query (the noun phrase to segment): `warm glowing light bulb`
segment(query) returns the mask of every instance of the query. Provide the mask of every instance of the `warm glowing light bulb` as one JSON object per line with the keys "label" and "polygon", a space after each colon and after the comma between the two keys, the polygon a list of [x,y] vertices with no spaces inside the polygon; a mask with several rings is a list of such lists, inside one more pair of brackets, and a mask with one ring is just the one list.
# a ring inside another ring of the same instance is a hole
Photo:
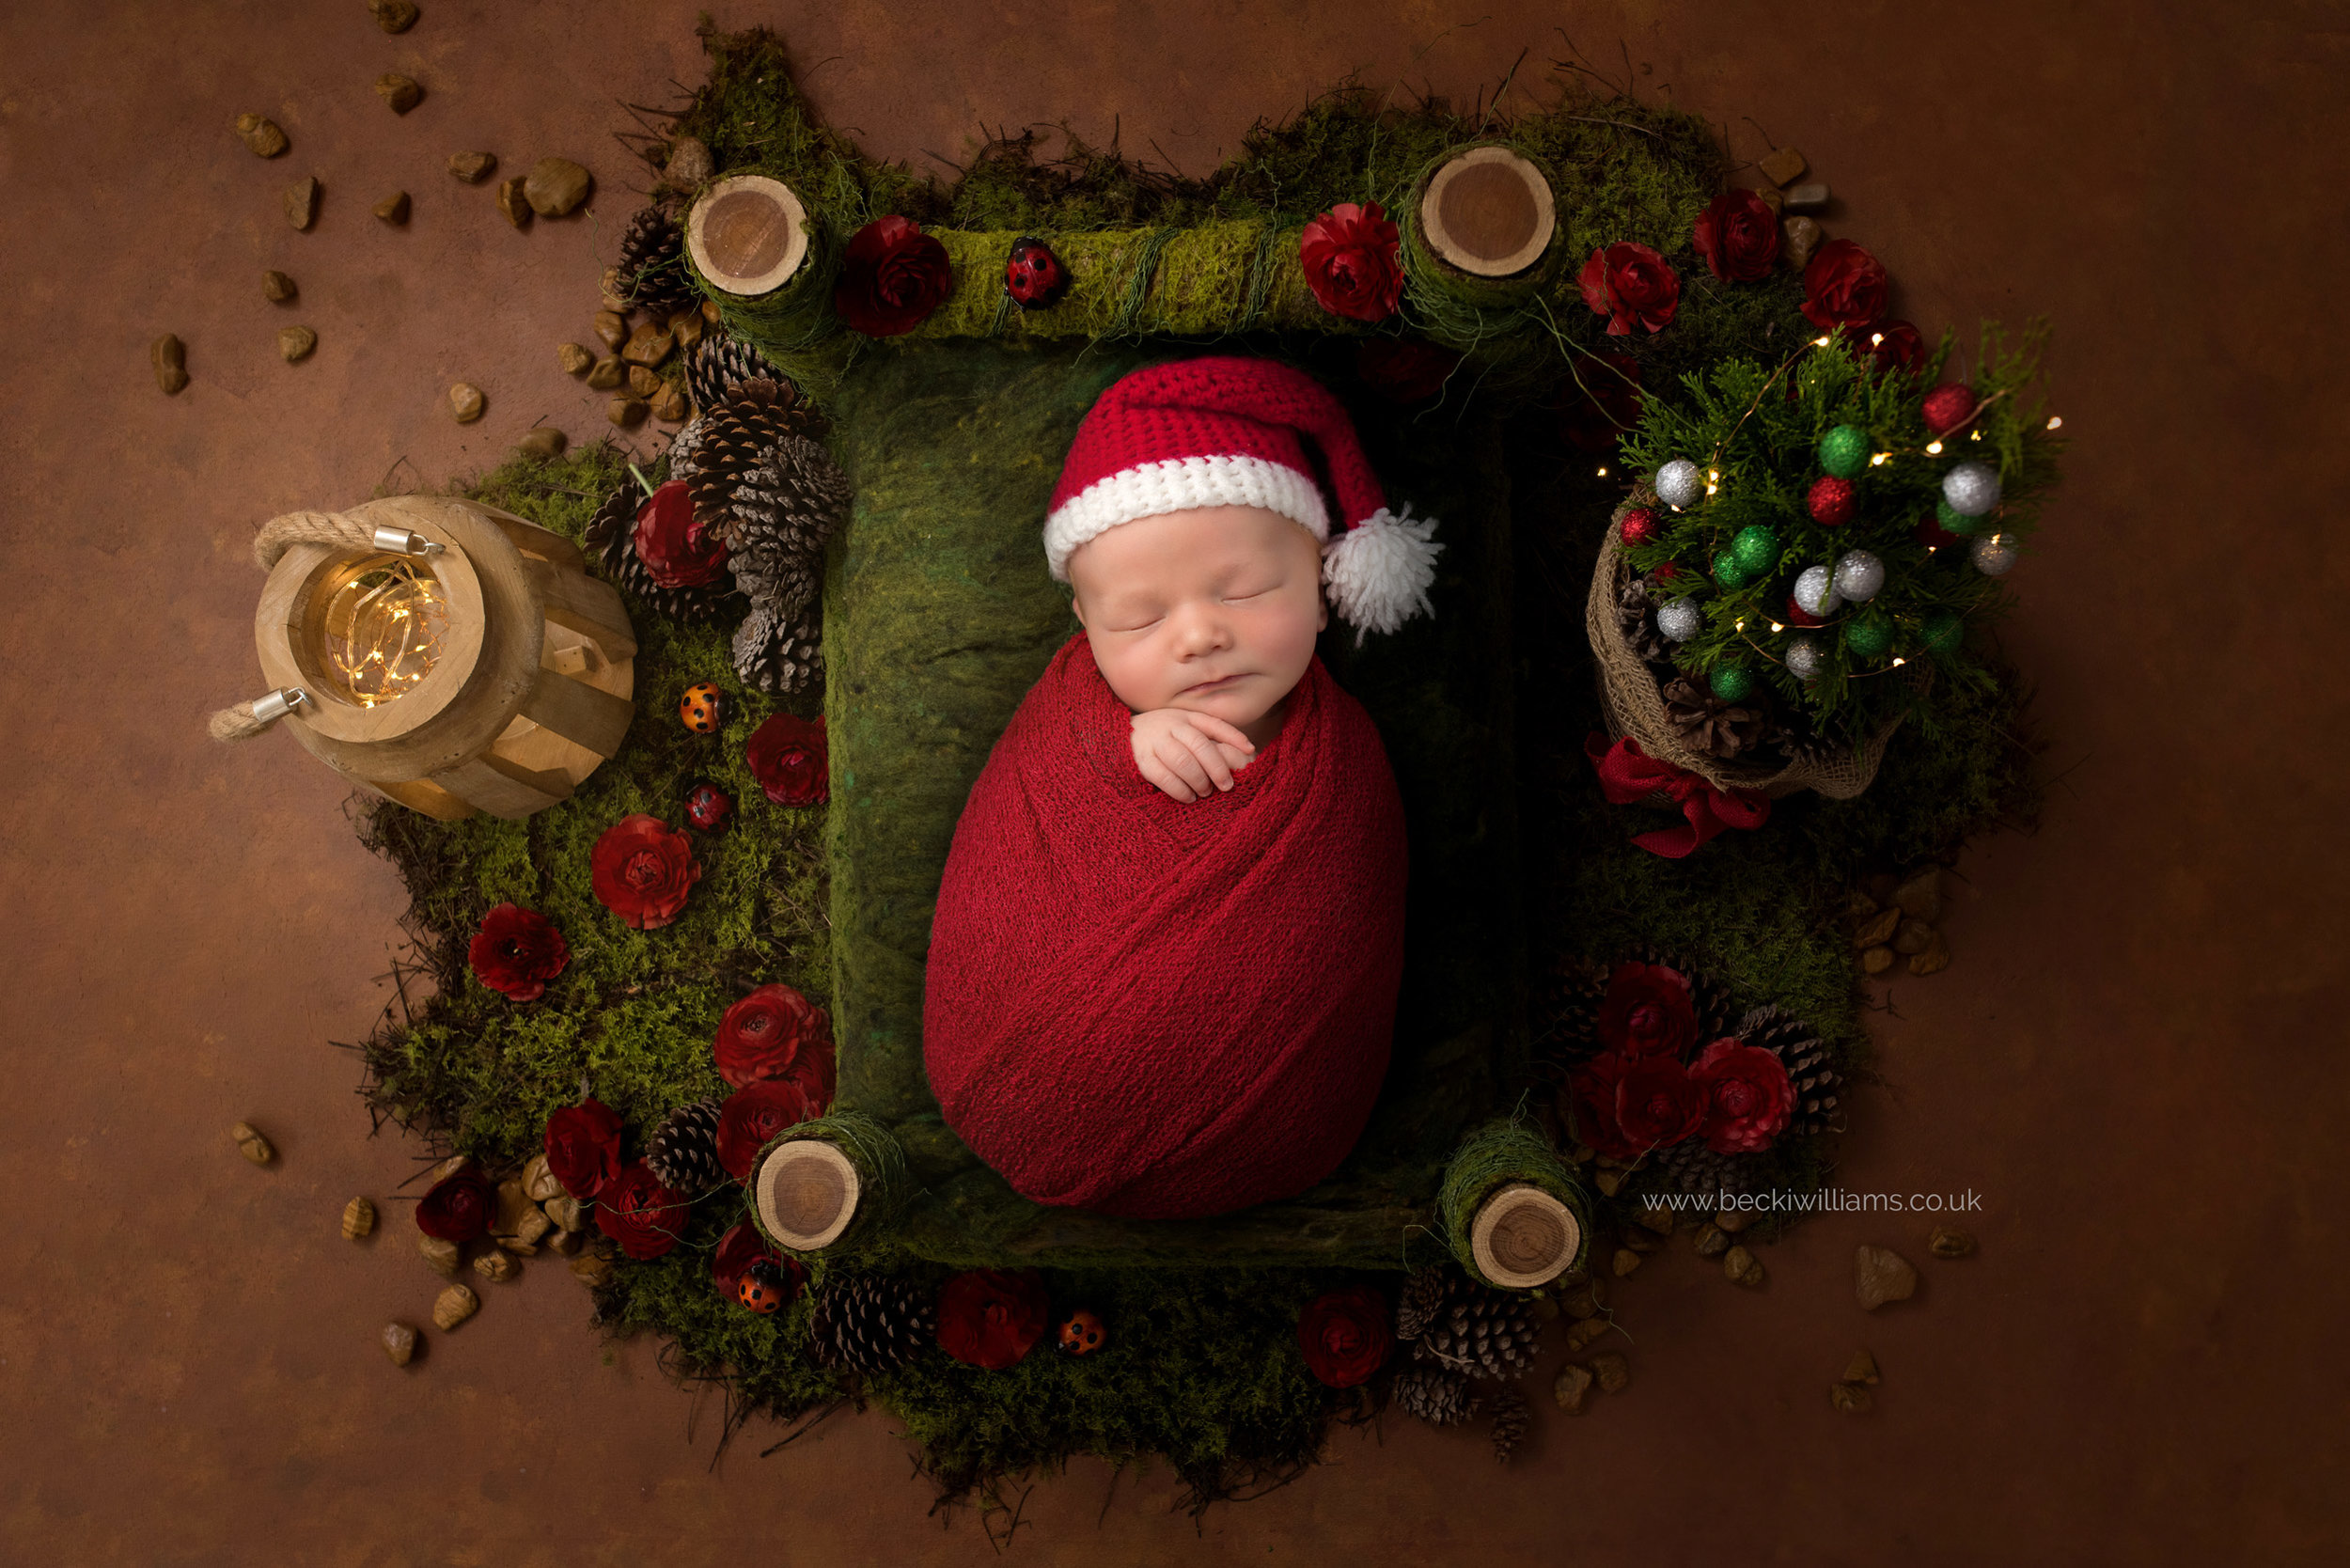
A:
{"label": "warm glowing light bulb", "polygon": [[1783,624],[1773,620],[1770,624],[1771,631],[1775,634],[1781,633],[1784,629]]}
{"label": "warm glowing light bulb", "polygon": [[2047,420],[2046,429],[2052,431],[2061,428],[2062,420],[2060,416],[2052,416]]}
{"label": "warm glowing light bulb", "polygon": [[1872,334],[1871,340],[1872,348],[1881,346],[1884,340],[1884,335],[1880,333]]}
{"label": "warm glowing light bulb", "polygon": [[1735,624],[1735,630],[1743,632],[1746,623],[1743,619],[1739,619]]}
{"label": "warm glowing light bulb", "polygon": [[1871,466],[1880,466],[1889,460],[1890,453],[1881,453],[1873,454],[1871,460]]}
{"label": "warm glowing light bulb", "polygon": [[1982,431],[1979,430],[1969,431],[1969,439],[1976,440],[1982,439]]}
{"label": "warm glowing light bulb", "polygon": [[1943,444],[1937,440],[1931,443],[1924,448],[1927,454],[1932,455],[1939,454],[1943,448]]}
{"label": "warm glowing light bulb", "polygon": [[1828,345],[1830,341],[1829,337],[1825,336],[1813,341],[1813,346],[1818,347],[1825,347]]}
{"label": "warm glowing light bulb", "polygon": [[1905,663],[1905,659],[1897,655],[1891,662],[1894,667],[1899,667]]}
{"label": "warm glowing light bulb", "polygon": [[1598,467],[1597,472],[1598,477],[1606,477],[1608,471],[1605,465]]}

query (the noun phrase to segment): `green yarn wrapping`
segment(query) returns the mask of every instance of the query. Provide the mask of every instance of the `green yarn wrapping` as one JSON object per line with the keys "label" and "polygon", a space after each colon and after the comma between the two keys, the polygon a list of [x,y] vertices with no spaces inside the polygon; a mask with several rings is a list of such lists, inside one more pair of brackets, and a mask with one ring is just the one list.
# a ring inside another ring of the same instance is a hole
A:
{"label": "green yarn wrapping", "polygon": [[[908,1167],[905,1152],[889,1131],[875,1120],[854,1111],[835,1110],[832,1114],[785,1129],[763,1147],[753,1168],[755,1187],[757,1170],[782,1143],[813,1139],[830,1143],[847,1156],[859,1173],[860,1189],[855,1212],[847,1229],[822,1251],[830,1257],[859,1249],[885,1229],[917,1193],[917,1184]],[[769,1241],[791,1252],[769,1231],[755,1200],[747,1205],[754,1223]]]}
{"label": "green yarn wrapping", "polygon": [[1452,1256],[1474,1277],[1480,1278],[1471,1245],[1471,1231],[1476,1212],[1488,1196],[1502,1185],[1521,1183],[1535,1185],[1568,1205],[1582,1231],[1576,1263],[1588,1249],[1591,1230],[1591,1200],[1574,1172],[1532,1123],[1503,1120],[1476,1130],[1462,1143],[1446,1170],[1438,1195],[1438,1215]]}

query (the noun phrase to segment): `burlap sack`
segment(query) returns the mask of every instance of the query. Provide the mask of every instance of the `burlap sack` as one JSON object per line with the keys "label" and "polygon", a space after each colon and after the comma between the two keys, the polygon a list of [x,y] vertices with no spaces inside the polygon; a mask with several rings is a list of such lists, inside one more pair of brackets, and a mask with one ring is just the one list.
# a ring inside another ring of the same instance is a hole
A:
{"label": "burlap sack", "polygon": [[1858,750],[1836,750],[1810,761],[1786,764],[1721,760],[1685,746],[1675,737],[1654,673],[1624,639],[1616,610],[1630,568],[1621,554],[1618,525],[1639,496],[1621,506],[1611,519],[1595,567],[1587,604],[1587,633],[1594,656],[1606,721],[1611,739],[1633,738],[1649,756],[1694,773],[1719,790],[1747,789],[1775,799],[1808,789],[1838,800],[1858,796],[1875,777],[1887,745],[1903,717],[1897,713]]}

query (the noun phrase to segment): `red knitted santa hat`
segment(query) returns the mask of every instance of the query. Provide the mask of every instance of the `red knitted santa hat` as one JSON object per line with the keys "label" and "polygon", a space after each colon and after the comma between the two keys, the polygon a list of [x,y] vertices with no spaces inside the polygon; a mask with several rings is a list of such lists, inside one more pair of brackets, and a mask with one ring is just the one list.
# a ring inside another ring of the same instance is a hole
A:
{"label": "red knitted santa hat", "polygon": [[[1308,529],[1324,546],[1323,576],[1333,609],[1361,632],[1392,632],[1416,612],[1431,612],[1427,590],[1434,577],[1434,521],[1391,513],[1346,413],[1327,390],[1297,369],[1266,360],[1234,356],[1207,356],[1147,368],[1123,376],[1101,396],[1081,423],[1050,505],[1043,539],[1052,575],[1066,583],[1068,558],[1079,546],[1116,525],[1149,516],[1225,505],[1257,506],[1286,516]],[[1338,539],[1313,466],[1318,456],[1341,522]]]}

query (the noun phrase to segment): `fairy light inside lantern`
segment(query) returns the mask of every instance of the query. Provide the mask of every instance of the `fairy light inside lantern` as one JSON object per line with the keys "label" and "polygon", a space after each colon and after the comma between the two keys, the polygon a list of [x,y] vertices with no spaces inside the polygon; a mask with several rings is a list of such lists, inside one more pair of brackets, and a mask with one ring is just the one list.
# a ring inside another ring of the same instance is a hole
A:
{"label": "fairy light inside lantern", "polygon": [[393,701],[417,686],[432,669],[448,628],[448,605],[439,583],[429,569],[414,558],[384,554],[354,562],[328,600],[321,626],[325,667],[339,687],[336,694],[359,706],[370,708]]}

